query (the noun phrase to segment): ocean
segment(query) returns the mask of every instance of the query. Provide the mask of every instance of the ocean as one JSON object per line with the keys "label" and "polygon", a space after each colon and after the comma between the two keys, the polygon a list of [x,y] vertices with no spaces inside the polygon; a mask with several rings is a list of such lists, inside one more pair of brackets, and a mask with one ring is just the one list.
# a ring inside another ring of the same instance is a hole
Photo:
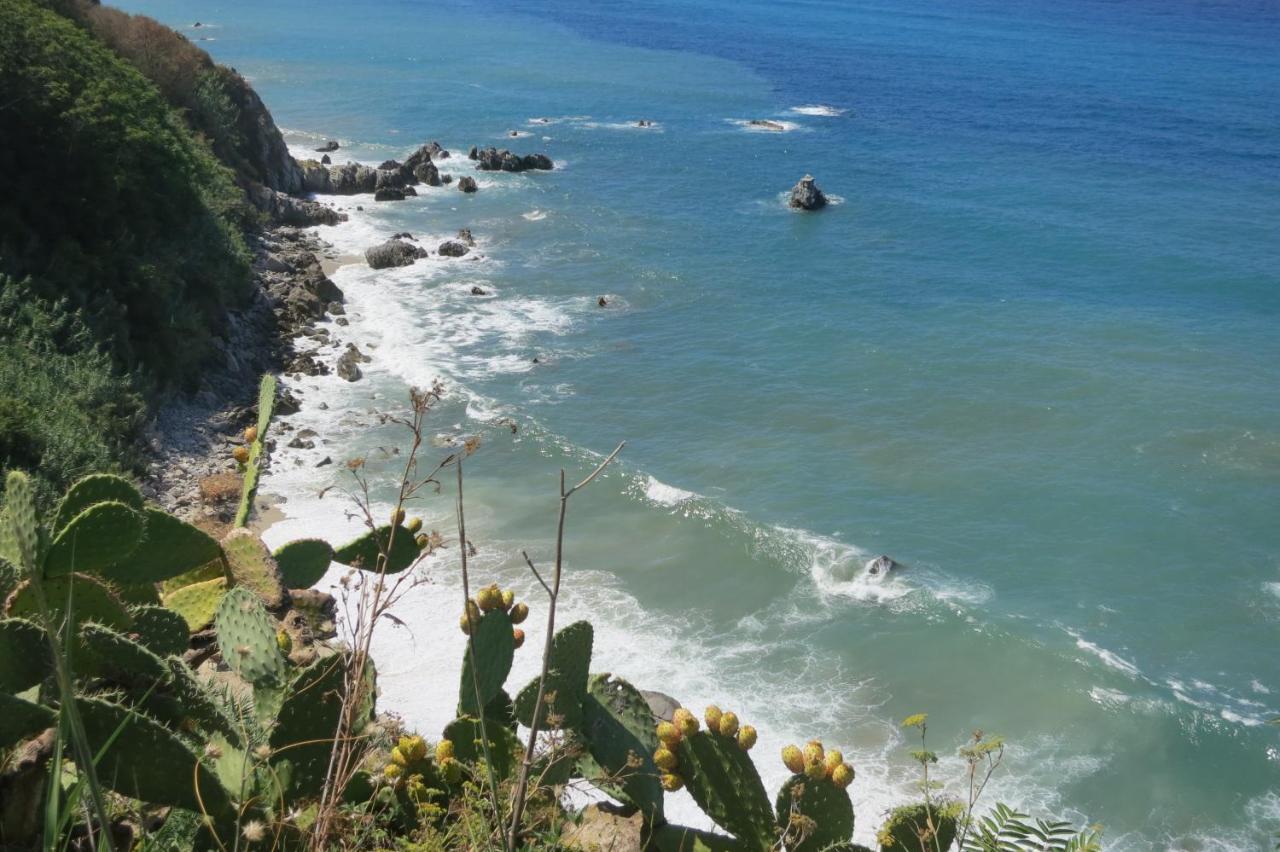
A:
{"label": "ocean", "polygon": [[[545,604],[519,553],[550,564],[560,468],[577,480],[623,439],[620,461],[570,503],[564,609],[596,625],[594,665],[699,708],[715,700],[761,730],[757,762],[771,790],[786,776],[777,749],[816,736],[853,758],[857,841],[869,844],[887,809],[917,795],[901,718],[926,711],[941,776],[958,787],[962,766],[954,750],[974,728],[1004,736],[1009,748],[985,801],[1105,827],[1110,850],[1271,849],[1280,826],[1280,674],[1280,6],[1225,0],[920,0],[545,2],[216,2],[129,0],[120,5],[174,25],[253,82],[299,157],[332,137],[343,145],[334,158],[379,163],[435,138],[454,153],[441,171],[477,176],[479,193],[425,187],[404,203],[335,198],[352,218],[319,234],[351,255],[406,230],[430,248],[466,226],[479,242],[470,256],[381,271],[348,264],[331,276],[347,295],[347,327],[326,326],[371,356],[358,383],[327,376],[286,381],[305,402],[289,424],[318,432],[315,449],[288,449],[282,433],[262,488],[285,514],[266,539],[355,534],[345,459],[365,457],[378,512],[389,511],[406,432],[384,416],[406,411],[408,387],[443,381],[447,396],[428,422],[433,460],[465,436],[483,441],[465,467],[473,579],[514,587],[533,609],[513,685],[534,674]],[[459,660],[457,547],[435,559],[377,640],[382,704],[433,738],[452,716]],[[473,173],[470,145],[547,152],[557,165],[550,173]],[[808,172],[835,202],[819,214],[788,211],[784,193]],[[411,509],[448,537],[456,535],[451,486]],[[668,797],[676,817],[705,825],[685,793]],[[885,579],[863,570],[880,553],[906,566]],[[753,118],[779,122],[781,132],[751,128]]]}

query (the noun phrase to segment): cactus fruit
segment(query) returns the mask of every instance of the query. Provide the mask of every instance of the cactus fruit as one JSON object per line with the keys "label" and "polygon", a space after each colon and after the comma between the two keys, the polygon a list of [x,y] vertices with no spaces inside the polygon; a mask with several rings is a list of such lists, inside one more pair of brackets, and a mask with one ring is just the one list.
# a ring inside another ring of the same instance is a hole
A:
{"label": "cactus fruit", "polygon": [[226,593],[218,608],[214,621],[224,662],[234,671],[256,686],[283,686],[286,682],[288,665],[277,644],[275,627],[259,599],[245,587],[238,587]]}
{"label": "cactus fruit", "polygon": [[664,747],[655,751],[653,757],[654,764],[660,769],[667,771],[672,771],[678,767],[678,759],[674,752]]}
{"label": "cactus fruit", "polygon": [[821,742],[816,740],[810,740],[803,749],[804,760],[805,764],[816,763],[823,763],[825,755],[823,746]]}
{"label": "cactus fruit", "polygon": [[277,631],[276,636],[276,644],[282,654],[288,656],[292,650],[293,644],[292,638],[287,631],[282,629]]}
{"label": "cactus fruit", "polygon": [[63,529],[54,535],[44,559],[43,572],[45,577],[63,576],[74,571],[83,573],[99,571],[125,559],[136,549],[144,533],[145,519],[142,514],[125,503],[114,501],[106,501],[86,508],[69,521]]}
{"label": "cactus fruit", "polygon": [[656,726],[656,734],[658,739],[668,748],[674,750],[679,744],[681,740],[681,736],[680,732],[673,723],[663,721]]}
{"label": "cactus fruit", "polygon": [[513,605],[510,610],[510,619],[513,624],[520,624],[528,618],[529,610],[528,605],[522,602]]}
{"label": "cactus fruit", "polygon": [[743,751],[748,751],[756,744],[757,738],[757,731],[752,725],[745,725],[740,728],[737,737],[739,746]]}
{"label": "cactus fruit", "polygon": [[453,742],[447,739],[441,739],[437,744],[435,750],[435,755],[437,762],[442,764],[449,760],[454,758],[455,751]]}
{"label": "cactus fruit", "polygon": [[846,788],[851,784],[855,777],[855,773],[852,767],[848,763],[843,763],[831,769],[830,779],[834,785],[842,788]]}
{"label": "cactus fruit", "polygon": [[737,715],[731,711],[727,711],[722,714],[718,728],[718,732],[723,736],[728,737],[734,737],[738,733],[739,727],[739,721]]}
{"label": "cactus fruit", "polygon": [[398,746],[392,748],[390,755],[390,759],[391,763],[401,767],[407,766],[409,760]]}
{"label": "cactus fruit", "polygon": [[501,592],[502,608],[509,612],[513,607],[515,600],[515,590],[507,589]]}
{"label": "cactus fruit", "polygon": [[285,604],[284,588],[278,566],[264,543],[252,532],[244,528],[236,528],[222,539],[222,547],[231,576],[237,586],[246,587],[257,595],[268,609],[275,609]]}
{"label": "cactus fruit", "polygon": [[333,549],[328,543],[318,539],[301,539],[289,543],[274,551],[273,557],[278,567],[282,582],[289,589],[309,589],[321,580],[333,560]]}
{"label": "cactus fruit", "polygon": [[476,600],[481,610],[487,612],[502,608],[502,596],[497,584],[493,584],[480,590],[476,596]]}
{"label": "cactus fruit", "polygon": [[419,762],[425,759],[427,755],[427,748],[425,740],[421,736],[415,735],[406,737],[402,737],[399,742],[398,746],[410,762]]}
{"label": "cactus fruit", "polygon": [[513,628],[513,640],[514,648],[517,649],[521,647],[525,640],[525,634],[523,630],[518,628]]}
{"label": "cactus fruit", "polygon": [[704,712],[704,719],[707,726],[707,730],[715,732],[719,730],[719,724],[723,714],[721,709],[716,705],[708,705]]}
{"label": "cactus fruit", "polygon": [[442,776],[447,783],[452,784],[457,784],[462,778],[463,772],[462,767],[459,761],[451,758],[440,763],[440,768]]}
{"label": "cactus fruit", "polygon": [[803,754],[799,748],[793,744],[784,747],[782,751],[782,760],[785,766],[794,774],[802,774],[804,770],[804,759]]}
{"label": "cactus fruit", "polygon": [[243,432],[243,439],[246,444],[252,444],[258,438],[258,431],[256,426],[248,426]]}
{"label": "cactus fruit", "polygon": [[676,792],[683,788],[685,784],[684,780],[681,776],[668,772],[662,774],[660,781],[663,789],[669,792]]}
{"label": "cactus fruit", "polygon": [[464,658],[459,690],[458,716],[481,717],[484,708],[500,691],[510,672],[515,644],[514,632],[506,613],[499,610],[487,612],[473,623],[473,629]]}
{"label": "cactus fruit", "polygon": [[241,465],[247,465],[250,458],[250,452],[248,448],[244,446],[235,446],[232,451],[232,456],[235,461]]}
{"label": "cactus fruit", "polygon": [[844,760],[842,752],[837,749],[833,749],[825,753],[823,760],[825,766],[826,772],[828,776],[839,766],[843,764]]}
{"label": "cactus fruit", "polygon": [[369,532],[336,550],[333,561],[366,571],[377,572],[380,568],[383,549],[389,549],[384,574],[397,574],[410,567],[418,560],[422,547],[417,543],[413,534],[403,527],[382,526],[375,531]]}
{"label": "cactus fruit", "polygon": [[193,633],[204,629],[213,620],[227,589],[227,582],[223,576],[180,587],[162,595],[162,601],[165,607],[178,613],[185,621],[189,631]]}
{"label": "cactus fruit", "polygon": [[396,508],[391,515],[391,526],[398,526],[403,524],[406,518],[406,511],[402,508]]}
{"label": "cactus fruit", "polygon": [[805,763],[804,774],[809,778],[815,780],[821,780],[827,777],[827,769],[824,762],[818,761],[813,761]]}
{"label": "cactus fruit", "polygon": [[697,733],[700,727],[698,720],[688,709],[681,707],[674,710],[672,722],[682,737],[687,737]]}
{"label": "cactus fruit", "polygon": [[397,781],[401,776],[403,772],[403,766],[395,762],[390,762],[384,768],[383,773],[386,778],[391,781]]}
{"label": "cactus fruit", "polygon": [[780,826],[792,826],[785,837],[788,852],[815,852],[836,848],[836,844],[848,844],[854,828],[854,811],[849,795],[844,789],[825,782],[811,780],[802,775],[794,775],[785,782],[779,792],[776,802],[777,819]]}
{"label": "cactus fruit", "polygon": [[459,625],[462,632],[467,635],[470,635],[472,622],[468,619],[468,615],[464,612],[459,618]]}

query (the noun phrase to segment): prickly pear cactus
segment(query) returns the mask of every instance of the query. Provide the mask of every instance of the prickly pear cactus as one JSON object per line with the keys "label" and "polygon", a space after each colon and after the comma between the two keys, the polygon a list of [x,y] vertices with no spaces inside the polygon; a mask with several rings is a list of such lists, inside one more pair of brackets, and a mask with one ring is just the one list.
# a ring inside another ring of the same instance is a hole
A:
{"label": "prickly pear cactus", "polygon": [[[454,720],[444,729],[443,738],[452,742],[456,759],[467,765],[477,766],[486,757],[479,719],[464,717]],[[500,781],[509,777],[514,769],[520,749],[520,743],[514,732],[508,728],[486,721],[485,730],[488,736],[488,750],[495,776]]]}
{"label": "prickly pear cactus", "polygon": [[172,657],[165,661],[170,677],[168,689],[183,709],[185,715],[205,731],[218,733],[226,737],[230,742],[239,744],[243,735],[240,726],[228,714],[223,705],[197,678],[188,665],[178,658]]}
{"label": "prickly pear cactus", "polygon": [[228,814],[231,809],[228,795],[213,775],[183,741],[162,725],[130,708],[97,698],[79,698],[77,704],[93,754],[101,754],[96,766],[101,784],[127,797],[154,804],[175,806],[217,817]]}
{"label": "prickly pear cactus", "polygon": [[758,848],[770,848],[776,841],[776,828],[773,808],[757,771],[748,753],[739,746],[735,737],[698,730],[690,736],[683,736],[674,750],[680,764],[676,770],[699,807],[719,826],[741,840]]}
{"label": "prickly pear cactus", "polygon": [[56,713],[48,707],[25,700],[4,692],[0,692],[0,750],[8,749],[25,739],[35,736],[56,723]]}
{"label": "prickly pear cactus", "polygon": [[284,591],[279,569],[266,546],[255,534],[246,529],[235,529],[223,538],[222,547],[232,577],[236,585],[248,588],[257,595],[268,609],[276,609],[284,603]]}
{"label": "prickly pear cactus", "polygon": [[288,677],[288,665],[277,644],[277,629],[258,598],[245,587],[238,587],[226,593],[218,607],[215,619],[215,626],[224,662],[234,671],[255,686],[284,686]]}
{"label": "prickly pear cactus", "polygon": [[80,640],[88,663],[96,674],[107,675],[115,679],[147,686],[166,683],[170,678],[169,668],[162,659],[141,644],[110,628],[96,623],[86,623],[80,627]]}
{"label": "prickly pear cactus", "polygon": [[333,561],[334,553],[333,549],[328,543],[318,539],[301,539],[289,543],[276,550],[273,555],[279,568],[283,583],[288,589],[307,589],[319,582]]}
{"label": "prickly pear cactus", "polygon": [[212,579],[177,587],[173,591],[163,594],[161,599],[164,606],[181,616],[189,631],[193,633],[203,629],[212,622],[227,591],[227,581],[223,576]]}
{"label": "prickly pear cactus", "polygon": [[176,611],[157,605],[133,606],[130,611],[133,618],[133,632],[137,634],[138,641],[154,653],[162,657],[182,654],[188,649],[189,635],[186,623],[182,616]]}
{"label": "prickly pear cactus", "polygon": [[478,717],[486,706],[498,695],[510,672],[514,654],[513,627],[507,612],[501,609],[495,609],[483,614],[477,621],[464,656],[460,685],[458,715]]}
{"label": "prickly pear cactus", "polygon": [[40,545],[40,533],[31,486],[27,475],[20,471],[12,471],[7,475],[4,507],[0,515],[0,557],[23,573],[29,576],[37,570]]}
{"label": "prickly pear cactus", "polygon": [[750,847],[736,839],[675,824],[667,824],[657,827],[652,833],[650,847],[658,852],[746,852]]}
{"label": "prickly pear cactus", "polygon": [[[131,629],[133,621],[125,606],[106,583],[92,576],[80,574],[69,574],[43,581],[42,586],[46,604],[55,623],[62,622],[69,597],[76,623],[93,621],[123,631]],[[29,580],[20,584],[6,601],[5,615],[40,620],[40,610],[37,591]]]}
{"label": "prickly pear cactus", "polygon": [[53,538],[43,564],[43,573],[46,578],[63,576],[72,572],[99,572],[125,559],[135,550],[142,537],[145,524],[143,515],[125,503],[110,501],[92,505],[73,517]]}
{"label": "prickly pear cactus", "polygon": [[961,812],[959,805],[953,802],[940,802],[929,808],[923,803],[905,805],[894,809],[876,836],[882,852],[913,852],[919,848],[948,850],[954,841]]}
{"label": "prickly pear cactus", "polygon": [[[593,628],[589,622],[581,621],[570,625],[557,633],[553,641],[551,664],[544,693],[542,725],[554,728],[580,728],[582,721],[582,704],[586,695],[593,640]],[[532,724],[538,689],[536,678],[520,691],[515,700],[516,719],[527,727]]]}
{"label": "prickly pear cactus", "polygon": [[54,534],[61,532],[74,517],[95,504],[107,502],[115,502],[122,503],[137,511],[143,510],[143,497],[131,482],[121,477],[111,474],[93,474],[77,481],[68,490],[62,499],[55,513],[51,528]]}
{"label": "prickly pear cactus", "polygon": [[51,668],[49,649],[44,631],[34,622],[17,618],[0,619],[0,692],[17,693],[25,690],[41,682]]}
{"label": "prickly pear cactus", "polygon": [[641,810],[649,824],[661,823],[663,816],[663,793],[659,780],[660,771],[652,759],[660,744],[654,731],[653,716],[643,696],[629,683],[605,673],[591,676],[583,706],[582,735],[589,751],[579,762],[583,777],[599,786],[612,796]]}
{"label": "prickly pear cactus", "polygon": [[319,660],[302,670],[287,688],[270,737],[270,747],[293,765],[294,794],[302,796],[313,795],[320,790],[328,767],[333,738],[337,731],[343,701],[349,656],[340,654]]}
{"label": "prickly pear cactus", "polygon": [[249,448],[249,456],[245,466],[241,499],[233,525],[238,528],[246,526],[251,513],[261,467],[261,458],[264,452],[264,441],[274,408],[276,388],[276,381],[273,375],[267,374],[261,378],[258,401],[258,419],[254,437]]}
{"label": "prickly pear cactus", "polygon": [[143,511],[145,518],[145,533],[137,548],[126,560],[104,568],[99,571],[104,577],[123,584],[155,583],[175,578],[218,559],[222,555],[218,542],[198,528],[158,509],[148,508]]}
{"label": "prickly pear cactus", "polygon": [[378,571],[382,550],[389,547],[385,574],[400,573],[413,565],[417,560],[421,551],[415,540],[415,535],[402,525],[395,527],[394,537],[391,526],[383,525],[374,532],[369,532],[336,550],[333,559],[337,562],[355,568],[372,572]]}
{"label": "prickly pear cactus", "polygon": [[846,790],[836,785],[828,778],[814,779],[798,773],[787,780],[779,792],[776,804],[778,824],[784,830],[789,852],[819,852],[835,844],[850,841],[854,827],[854,813],[852,803]]}

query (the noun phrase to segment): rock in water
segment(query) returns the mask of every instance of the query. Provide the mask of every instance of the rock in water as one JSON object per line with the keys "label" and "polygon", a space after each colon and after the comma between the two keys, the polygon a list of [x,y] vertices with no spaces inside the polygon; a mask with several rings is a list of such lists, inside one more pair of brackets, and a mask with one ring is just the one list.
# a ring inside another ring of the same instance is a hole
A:
{"label": "rock in water", "polygon": [[539,153],[519,156],[506,149],[499,150],[493,147],[477,150],[475,158],[478,162],[478,169],[486,171],[497,171],[518,172],[528,170],[550,170],[554,168],[553,162],[547,155]]}
{"label": "rock in water", "polygon": [[411,265],[417,259],[428,256],[424,249],[398,239],[392,239],[378,246],[371,247],[365,251],[365,258],[371,268],[378,269]]}
{"label": "rock in water", "polygon": [[441,256],[454,257],[461,257],[467,254],[469,250],[465,244],[456,240],[447,240],[439,245],[437,251]]}
{"label": "rock in water", "polygon": [[866,563],[865,569],[869,575],[880,577],[886,576],[892,572],[901,569],[902,565],[886,555],[880,555]]}
{"label": "rock in water", "polygon": [[329,140],[322,146],[316,149],[317,152],[326,153],[338,150],[340,146],[338,142],[331,140]]}
{"label": "rock in water", "polygon": [[464,176],[458,179],[458,190],[467,193],[472,193],[476,192],[478,188],[475,179],[469,176]]}
{"label": "rock in water", "polygon": [[457,233],[456,238],[468,246],[475,247],[476,242],[469,228],[461,228]]}
{"label": "rock in water", "polygon": [[331,165],[332,161],[328,154],[324,154],[321,158],[320,163],[323,165]]}
{"label": "rock in water", "polygon": [[792,188],[789,199],[789,207],[806,210],[817,210],[827,205],[827,198],[816,184],[812,176],[807,174]]}
{"label": "rock in water", "polygon": [[401,188],[384,187],[376,190],[374,198],[377,202],[386,201],[397,201],[404,200],[405,194]]}
{"label": "rock in water", "polygon": [[441,181],[438,169],[430,160],[426,160],[419,163],[414,167],[412,172],[415,179],[429,186],[441,186]]}

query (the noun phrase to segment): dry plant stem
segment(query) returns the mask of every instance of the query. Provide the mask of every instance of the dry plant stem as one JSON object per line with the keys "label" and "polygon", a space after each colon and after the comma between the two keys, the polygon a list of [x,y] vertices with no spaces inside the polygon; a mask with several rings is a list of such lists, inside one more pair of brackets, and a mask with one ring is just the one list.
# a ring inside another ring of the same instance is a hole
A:
{"label": "dry plant stem", "polygon": [[[371,593],[365,581],[361,582],[355,620],[352,629],[352,663],[347,670],[343,700],[337,728],[332,739],[333,746],[315,822],[310,838],[310,848],[317,852],[328,849],[344,791],[359,766],[364,739],[352,735],[365,684],[364,676],[375,627],[383,615],[398,598],[404,583],[413,576],[415,566],[400,574],[389,589],[386,584],[386,569],[400,525],[393,524],[385,544],[379,540],[380,555]],[[415,481],[417,456],[422,444],[423,421],[432,404],[440,399],[441,389],[438,385],[427,392],[414,391],[411,395],[413,411],[412,420],[404,422],[412,434],[412,444],[400,477],[396,509],[397,514],[416,490],[427,484],[448,460],[437,467],[432,475],[421,481]],[[372,516],[367,479],[355,473],[361,494],[357,501],[363,514],[366,527],[376,533],[378,525]]]}
{"label": "dry plant stem", "polygon": [[[549,603],[542,664],[530,732],[514,796],[511,819],[507,839],[507,852],[515,852],[518,842],[520,824],[528,792],[529,778],[538,737],[545,696],[545,687],[550,664],[554,640],[556,611],[562,578],[564,533],[568,501],[575,492],[591,483],[617,456],[625,446],[625,441],[619,444],[587,477],[566,491],[564,469],[560,471],[560,492],[554,570],[551,586],[548,590]],[[543,586],[547,586],[535,569],[535,575]],[[533,569],[532,563],[525,554],[525,559]]]}
{"label": "dry plant stem", "polygon": [[[459,455],[456,460],[457,511],[460,559],[464,598],[463,609],[468,625],[468,637],[475,636],[476,623],[470,604],[468,560],[468,541],[466,536],[463,482],[463,456]],[[502,814],[491,757],[485,715],[479,683],[473,642],[468,638],[467,651],[471,663],[472,683],[477,705],[480,710],[478,721],[481,743],[485,761],[487,782],[496,821],[501,824]]]}

